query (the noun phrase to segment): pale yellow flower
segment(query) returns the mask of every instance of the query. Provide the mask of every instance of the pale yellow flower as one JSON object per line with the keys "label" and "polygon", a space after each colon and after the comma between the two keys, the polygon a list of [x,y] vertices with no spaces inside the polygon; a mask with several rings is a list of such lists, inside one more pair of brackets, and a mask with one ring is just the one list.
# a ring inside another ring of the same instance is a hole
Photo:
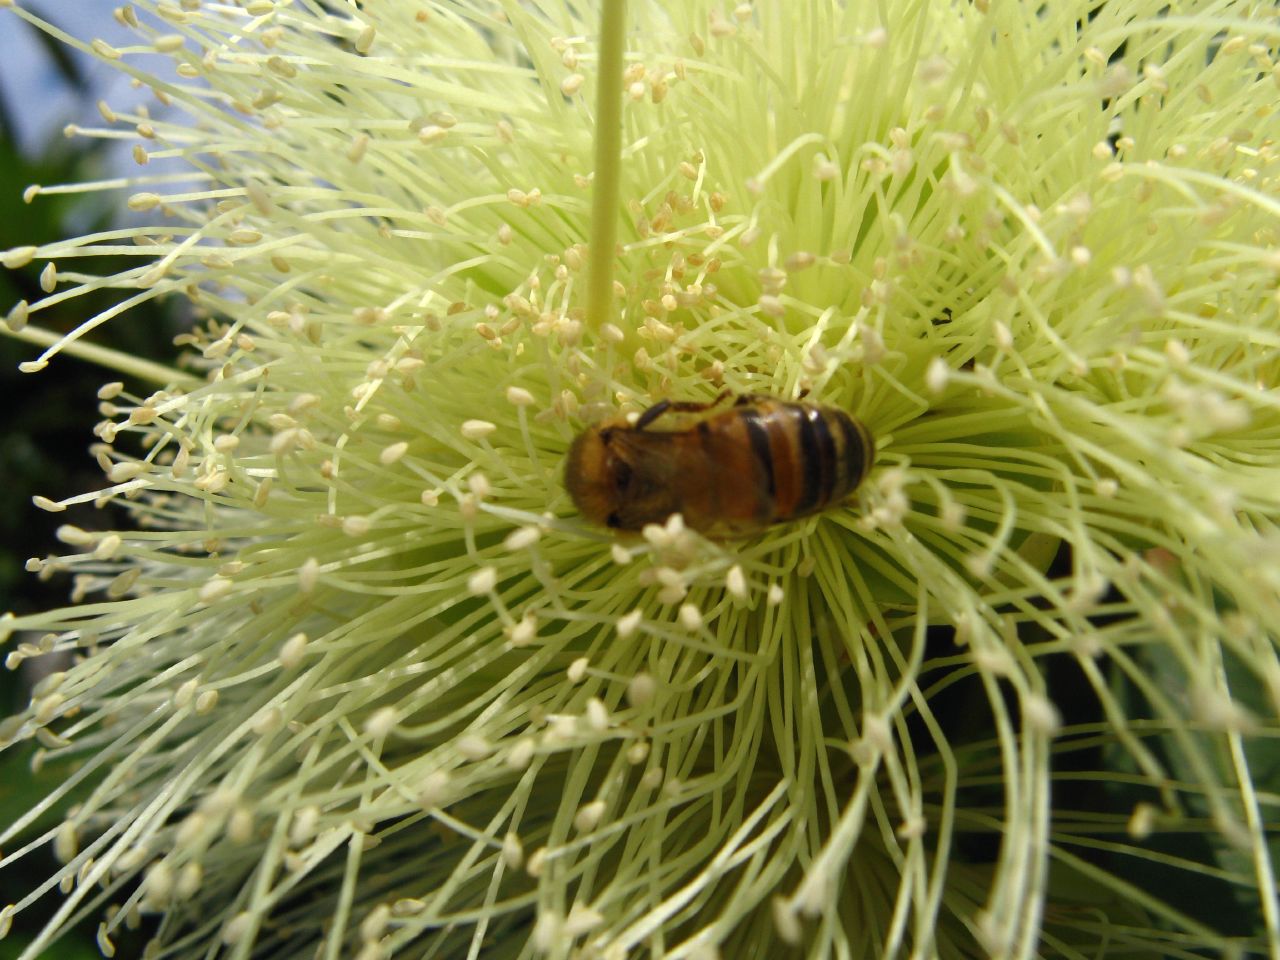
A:
{"label": "pale yellow flower", "polygon": [[[1270,835],[1278,795],[1261,782],[1280,704],[1280,449],[1276,16],[1248,3],[883,3],[634,4],[626,28],[619,160],[595,161],[599,44],[590,6],[554,0],[165,1],[121,8],[136,46],[87,45],[141,80],[137,102],[105,105],[101,136],[134,138],[140,170],[120,199],[152,223],[5,253],[7,266],[59,264],[51,299],[14,308],[8,327],[47,348],[28,368],[42,367],[127,306],[165,295],[186,298],[203,317],[174,371],[97,353],[122,372],[160,381],[150,396],[103,388],[103,488],[45,509],[111,497],[128,504],[137,525],[105,534],[64,527],[67,554],[32,567],[72,575],[78,606],[10,620],[11,664],[53,649],[77,654],[0,733],[83,763],[46,806],[83,784],[88,793],[47,836],[61,855],[63,905],[31,958],[79,913],[103,911],[102,945],[140,913],[159,913],[152,956],[681,958],[1144,956],[1280,950]],[[582,524],[560,483],[563,452],[584,423],[668,398],[709,400],[721,390],[818,399],[856,413],[877,435],[878,465],[855,501],[742,541],[710,543],[673,521],[628,541]],[[42,308],[102,285],[120,291],[120,308],[59,339],[39,330]],[[590,256],[614,249],[592,197],[618,221],[614,282],[587,290]],[[1241,910],[1226,920],[1176,890],[1189,876]],[[94,253],[125,246],[138,266],[111,278],[91,275]],[[176,83],[144,72],[155,53],[176,62]],[[147,168],[164,157],[187,163],[182,183]]]}

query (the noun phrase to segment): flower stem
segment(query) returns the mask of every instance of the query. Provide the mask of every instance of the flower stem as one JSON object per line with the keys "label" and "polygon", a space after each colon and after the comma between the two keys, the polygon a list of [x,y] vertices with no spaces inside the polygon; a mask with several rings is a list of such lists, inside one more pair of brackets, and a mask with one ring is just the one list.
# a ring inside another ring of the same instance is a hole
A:
{"label": "flower stem", "polygon": [[623,63],[626,11],[626,0],[605,0],[601,7],[597,113],[587,300],[588,324],[597,329],[611,319],[618,208],[620,188]]}

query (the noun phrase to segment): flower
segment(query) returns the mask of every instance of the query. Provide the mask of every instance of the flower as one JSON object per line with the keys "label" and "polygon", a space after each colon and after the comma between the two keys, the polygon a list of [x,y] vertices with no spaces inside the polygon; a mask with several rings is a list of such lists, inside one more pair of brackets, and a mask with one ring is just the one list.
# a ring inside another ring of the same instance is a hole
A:
{"label": "flower", "polygon": [[[74,656],[0,732],[80,763],[39,809],[85,792],[47,835],[66,865],[0,921],[58,884],[66,901],[25,956],[36,956],[80,912],[103,910],[102,947],[138,913],[157,912],[152,956],[260,956],[766,957],[796,943],[810,956],[1030,956],[1280,949],[1270,837],[1276,794],[1256,784],[1280,704],[1278,297],[1275,19],[1231,1],[1188,13],[1151,0],[1109,5],[783,3],[646,5],[632,11],[621,70],[598,69],[621,20],[601,32],[567,2],[249,0],[238,6],[183,0],[121,7],[138,45],[89,44],[160,102],[105,106],[103,135],[136,139],[130,207],[154,222],[4,254],[10,268],[46,260],[51,299],[9,313],[10,330],[47,346],[34,370],[131,305],[165,295],[184,298],[200,316],[173,371],[97,354],[161,388],[146,396],[109,383],[96,433],[107,486],[44,509],[110,499],[137,521],[111,533],[63,527],[67,555],[32,562],[40,574],[72,573],[76,605],[5,622],[19,642],[8,663],[55,651]],[[670,397],[708,400],[722,390],[818,399],[854,412],[877,435],[878,465],[855,501],[739,541],[709,542],[674,517],[629,541],[576,519],[558,468],[582,424]],[[36,328],[46,305],[104,285],[120,291],[120,306],[59,339]],[[125,244],[138,266],[108,278],[53,267]],[[1177,892],[1187,875],[1243,903],[1243,927]],[[143,72],[155,53],[176,63],[173,81]],[[186,183],[144,167],[178,158]]]}

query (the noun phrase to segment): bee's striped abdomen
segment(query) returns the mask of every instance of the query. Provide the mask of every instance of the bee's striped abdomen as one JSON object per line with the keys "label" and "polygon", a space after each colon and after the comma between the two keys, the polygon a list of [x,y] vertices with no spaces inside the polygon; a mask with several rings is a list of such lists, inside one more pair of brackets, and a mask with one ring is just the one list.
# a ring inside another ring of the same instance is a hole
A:
{"label": "bee's striped abdomen", "polygon": [[767,516],[761,517],[764,523],[787,520],[815,513],[844,498],[860,484],[874,456],[873,442],[865,427],[839,409],[811,404],[764,400],[731,410],[746,427],[756,465],[757,480]]}

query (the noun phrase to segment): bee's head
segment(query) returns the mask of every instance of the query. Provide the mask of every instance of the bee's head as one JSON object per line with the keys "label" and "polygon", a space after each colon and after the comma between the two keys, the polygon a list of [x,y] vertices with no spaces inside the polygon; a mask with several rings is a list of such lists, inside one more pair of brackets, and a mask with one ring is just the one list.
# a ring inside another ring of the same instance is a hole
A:
{"label": "bee's head", "polygon": [[575,439],[569,451],[565,466],[565,485],[574,503],[584,518],[593,523],[617,529],[638,529],[632,517],[638,482],[635,468],[629,458],[629,447],[617,440],[628,429],[615,423],[589,427]]}

